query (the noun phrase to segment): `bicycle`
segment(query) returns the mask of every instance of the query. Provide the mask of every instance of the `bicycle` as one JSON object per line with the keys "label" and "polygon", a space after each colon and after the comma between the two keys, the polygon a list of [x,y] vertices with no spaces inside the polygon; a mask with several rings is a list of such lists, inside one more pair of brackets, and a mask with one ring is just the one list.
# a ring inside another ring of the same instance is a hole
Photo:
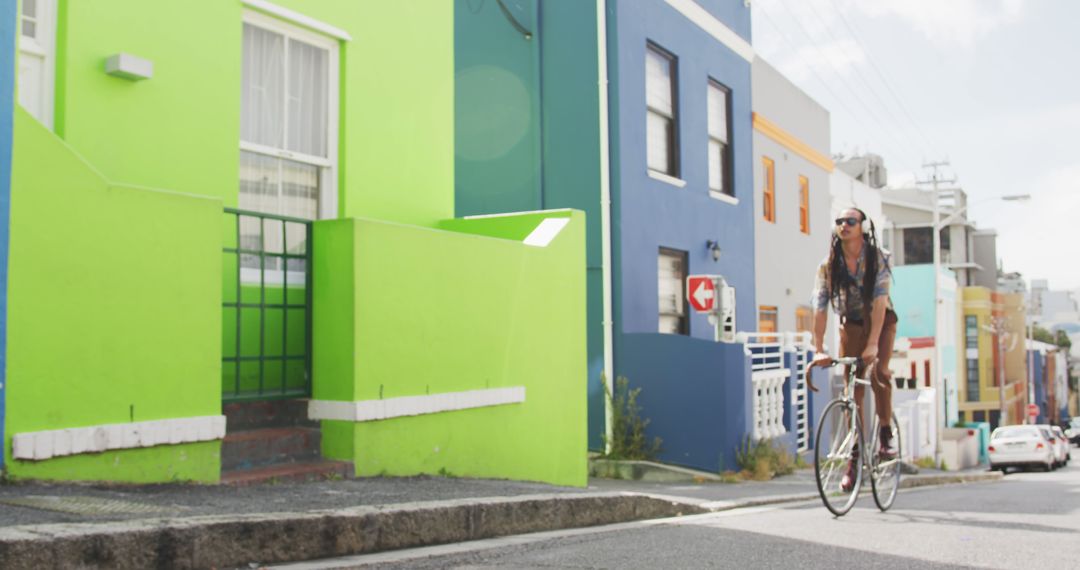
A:
{"label": "bicycle", "polygon": [[[857,356],[832,359],[830,366],[847,365],[849,369],[841,394],[826,406],[820,417],[815,439],[814,457],[817,488],[823,502],[828,510],[838,517],[847,513],[855,503],[862,485],[864,470],[869,471],[874,501],[882,513],[893,505],[899,486],[901,446],[899,429],[895,414],[891,420],[892,439],[896,454],[894,458],[882,462],[878,453],[880,432],[878,415],[874,413],[871,447],[866,447],[862,438],[861,420],[853,393],[853,384],[869,385],[871,381],[856,377],[856,370],[861,361]],[[858,461],[858,466],[855,470],[855,480],[849,491],[842,488],[842,479],[850,461]],[[809,381],[810,367],[806,372],[808,384],[813,390],[813,384]],[[859,450],[870,450],[861,454]]]}

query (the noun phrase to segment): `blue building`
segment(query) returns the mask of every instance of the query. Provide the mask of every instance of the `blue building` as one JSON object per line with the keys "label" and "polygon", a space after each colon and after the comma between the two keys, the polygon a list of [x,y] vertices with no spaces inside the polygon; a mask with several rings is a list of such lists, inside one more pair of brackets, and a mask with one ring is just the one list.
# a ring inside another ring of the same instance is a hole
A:
{"label": "blue building", "polygon": [[631,387],[643,388],[639,399],[650,422],[648,434],[664,440],[660,460],[710,470],[734,467],[734,450],[752,429],[750,356],[744,344],[715,342],[715,329],[705,316],[691,312],[685,292],[687,274],[720,274],[737,292],[736,324],[752,330],[756,324],[754,288],[753,163],[752,147],[750,9],[742,0],[604,0],[587,1],[518,0],[502,2],[457,2],[455,29],[457,132],[456,174],[458,215],[480,215],[504,211],[570,207],[586,211],[588,220],[589,448],[601,449],[606,426],[602,378],[627,377]]}
{"label": "blue building", "polygon": [[650,434],[663,439],[661,460],[711,470],[734,467],[734,450],[749,430],[751,401],[749,372],[743,344],[715,343],[715,329],[704,316],[690,312],[685,294],[685,276],[695,274],[721,274],[737,291],[736,326],[754,328],[755,316],[751,85],[750,8],[740,1],[647,0],[609,3],[607,29],[610,110],[614,281],[615,371],[643,390],[639,400],[651,421]]}

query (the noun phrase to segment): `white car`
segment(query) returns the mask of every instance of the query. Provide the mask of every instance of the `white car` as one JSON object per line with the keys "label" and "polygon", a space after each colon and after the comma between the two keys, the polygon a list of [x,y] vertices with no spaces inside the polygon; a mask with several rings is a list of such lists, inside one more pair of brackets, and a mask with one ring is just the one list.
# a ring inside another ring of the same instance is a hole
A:
{"label": "white car", "polygon": [[1062,466],[1067,465],[1071,459],[1071,445],[1067,435],[1064,432],[1060,426],[1052,426],[1052,431],[1055,437],[1056,444],[1062,449],[1064,457]]}
{"label": "white car", "polygon": [[1060,429],[1048,424],[1036,424],[1035,427],[1039,428],[1042,433],[1044,438],[1050,445],[1052,449],[1054,458],[1053,465],[1054,469],[1063,466],[1067,463],[1069,454],[1068,443],[1063,436],[1059,436],[1055,429]]}
{"label": "white car", "polygon": [[1031,467],[1040,467],[1045,471],[1050,471],[1056,462],[1053,447],[1044,435],[1042,430],[1033,425],[1000,426],[992,433],[988,450],[989,454],[991,470],[999,470],[1004,472],[1010,467],[1026,468]]}

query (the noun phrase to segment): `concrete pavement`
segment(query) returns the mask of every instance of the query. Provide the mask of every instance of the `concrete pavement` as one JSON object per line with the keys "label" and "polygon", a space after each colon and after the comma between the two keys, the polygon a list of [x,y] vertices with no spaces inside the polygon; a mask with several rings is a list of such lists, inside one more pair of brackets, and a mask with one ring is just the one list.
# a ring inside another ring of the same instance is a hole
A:
{"label": "concrete pavement", "polygon": [[[766,482],[724,483],[692,479],[659,483],[592,478],[588,489],[568,488],[533,483],[429,477],[359,479],[246,487],[171,485],[132,487],[89,485],[11,484],[0,486],[0,567],[9,569],[50,567],[171,568],[205,568],[306,560],[528,533],[703,513],[817,497],[811,469]],[[975,482],[1000,479],[1000,473],[973,471],[924,473],[903,477],[903,486]]]}

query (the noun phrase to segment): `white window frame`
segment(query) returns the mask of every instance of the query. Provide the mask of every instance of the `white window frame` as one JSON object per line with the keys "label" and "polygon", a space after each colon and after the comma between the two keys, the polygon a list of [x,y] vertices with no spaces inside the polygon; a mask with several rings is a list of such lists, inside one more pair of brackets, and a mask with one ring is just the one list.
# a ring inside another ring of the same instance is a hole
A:
{"label": "white window frame", "polygon": [[[261,13],[245,10],[242,16],[242,22],[327,50],[328,54],[327,101],[327,156],[323,157],[275,148],[240,140],[240,150],[268,156],[306,163],[320,168],[320,187],[318,219],[333,219],[338,217],[338,149],[340,110],[339,94],[340,84],[340,66],[339,62],[340,42],[335,38],[310,31],[287,22]],[[286,58],[286,71],[284,77],[288,77],[288,62]]]}
{"label": "white window frame", "polygon": [[[721,145],[723,149],[721,154],[723,158],[719,175],[723,188],[717,189],[712,186],[712,160],[707,160],[710,196],[720,199],[735,200],[734,183],[734,149],[731,143],[732,135],[732,90],[724,84],[710,77],[707,82],[706,103],[706,111],[709,116],[713,110],[708,100],[714,90],[723,94],[724,100],[724,105],[722,110],[725,130],[723,140],[716,137],[711,131],[707,132],[707,153],[711,153],[710,144],[715,142]],[[707,116],[707,125],[713,117]]]}
{"label": "white window frame", "polygon": [[57,21],[57,0],[37,0],[37,14],[35,18],[36,33],[34,38],[28,38],[22,34],[23,14],[23,7],[20,2],[18,9],[18,19],[16,31],[19,39],[18,43],[19,55],[26,53],[44,59],[40,89],[42,116],[37,118],[50,130],[54,130],[56,33]]}

